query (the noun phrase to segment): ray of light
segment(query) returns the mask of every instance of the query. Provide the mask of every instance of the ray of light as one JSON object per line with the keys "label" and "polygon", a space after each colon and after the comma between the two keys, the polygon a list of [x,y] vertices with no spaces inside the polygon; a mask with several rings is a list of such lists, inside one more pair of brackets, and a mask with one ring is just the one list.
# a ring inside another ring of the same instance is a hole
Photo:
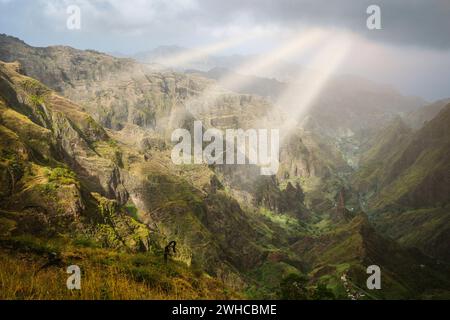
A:
{"label": "ray of light", "polygon": [[[246,62],[236,68],[235,67],[236,72],[242,75],[257,75],[262,70],[266,70],[271,69],[279,63],[295,54],[300,55],[305,51],[324,38],[325,34],[322,30],[311,30],[306,32],[303,32],[291,39],[285,44],[278,48],[266,54],[260,56],[254,60],[249,62]],[[241,87],[246,85],[250,81],[249,78],[244,78],[236,79],[233,73],[232,73],[221,78],[219,81],[223,86],[228,87],[232,85],[235,87]]]}
{"label": "ray of light", "polygon": [[[288,43],[250,62],[245,63],[237,69],[239,73],[255,74],[262,69],[267,69],[277,64],[280,60],[285,59],[295,54],[300,55],[324,39],[325,33],[317,29],[302,33],[294,38]],[[208,111],[214,100],[222,92],[215,84],[205,89],[200,96],[190,99],[185,103],[186,109],[197,118],[203,118],[199,115],[204,112]],[[225,87],[233,85],[235,87],[243,86],[247,85],[251,78],[246,78],[238,77],[232,72],[219,80],[220,84]],[[256,154],[256,150],[257,146],[253,146],[248,144],[244,150],[237,150],[238,153],[243,154],[250,159],[252,154]],[[206,130],[209,126],[209,123],[202,123]],[[260,166],[259,162],[257,165]]]}
{"label": "ray of light", "polygon": [[324,39],[326,33],[315,29],[300,33],[285,44],[266,54],[261,56],[254,60],[246,62],[234,69],[237,73],[232,71],[224,75],[217,81],[220,85],[220,87],[216,84],[208,87],[203,91],[201,95],[191,99],[186,102],[186,109],[193,114],[197,115],[201,112],[206,112],[213,101],[219,94],[224,92],[223,88],[231,88],[237,89],[245,86],[252,82],[252,77],[243,77],[240,75],[247,74],[252,75],[256,74],[261,70],[268,70],[277,64],[282,60],[294,55],[301,55],[306,51]]}
{"label": "ray of light", "polygon": [[[306,54],[322,43],[330,40],[330,34],[320,29],[311,29],[298,33],[282,46],[252,61],[244,63],[236,69],[238,74],[232,72],[219,79],[219,83],[224,87],[235,89],[242,88],[250,84],[253,79],[250,77],[243,77],[238,75],[256,75],[263,70],[268,73],[275,70],[280,61],[286,60],[294,56],[299,58]],[[277,110],[272,109],[267,116],[262,119],[255,121],[254,125],[261,127],[271,127],[276,128],[280,127],[280,118]]]}
{"label": "ray of light", "polygon": [[181,67],[186,64],[191,62],[198,61],[205,58],[210,55],[217,53],[229,48],[234,47],[246,41],[266,35],[266,33],[262,31],[254,31],[239,36],[235,36],[204,46],[186,50],[176,54],[170,55],[166,57],[154,61],[164,66],[171,67]]}
{"label": "ray of light", "polygon": [[319,53],[309,65],[308,71],[301,72],[278,100],[276,104],[287,116],[287,120],[283,124],[283,130],[281,137],[286,137],[297,125],[300,118],[305,115],[328,81],[332,76],[350,50],[351,42],[349,36],[344,34],[338,36],[331,42],[321,49]]}

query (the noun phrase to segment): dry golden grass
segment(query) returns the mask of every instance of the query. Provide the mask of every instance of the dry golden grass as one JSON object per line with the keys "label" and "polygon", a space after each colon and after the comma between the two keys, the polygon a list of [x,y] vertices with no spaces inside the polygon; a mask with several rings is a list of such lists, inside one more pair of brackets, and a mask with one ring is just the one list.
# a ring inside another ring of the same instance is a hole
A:
{"label": "dry golden grass", "polygon": [[[8,251],[0,250],[0,299],[7,300],[19,299],[46,300],[74,299],[91,300],[118,299],[123,300],[144,299],[221,299],[234,298],[238,296],[225,294],[223,288],[218,281],[203,275],[198,278],[191,278],[191,273],[177,274],[171,277],[161,274],[162,281],[152,281],[152,285],[146,279],[136,278],[127,271],[127,266],[107,265],[97,263],[99,262],[89,260],[89,256],[96,250],[89,252],[77,263],[82,270],[81,283],[81,290],[67,290],[66,281],[69,276],[64,267],[51,267],[35,272],[44,264],[45,260],[32,254],[14,254]],[[158,276],[158,270],[152,270],[152,265],[142,267]],[[105,258],[101,256],[109,253],[105,252],[96,252],[100,254],[100,259]],[[111,256],[116,256],[116,253],[110,253]]]}

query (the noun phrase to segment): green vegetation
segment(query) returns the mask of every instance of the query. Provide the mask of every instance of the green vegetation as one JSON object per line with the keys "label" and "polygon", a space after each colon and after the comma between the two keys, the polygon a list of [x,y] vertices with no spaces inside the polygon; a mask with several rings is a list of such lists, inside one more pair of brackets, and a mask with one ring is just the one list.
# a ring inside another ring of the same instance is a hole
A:
{"label": "green vegetation", "polygon": [[138,211],[138,210],[134,204],[129,202],[125,207],[126,210],[131,217],[136,220],[139,220]]}
{"label": "green vegetation", "polygon": [[280,298],[284,300],[306,300],[308,296],[307,295],[307,290],[306,286],[308,281],[306,277],[296,274],[290,274],[282,280],[280,286]]}
{"label": "green vegetation", "polygon": [[46,175],[48,179],[49,183],[53,183],[55,185],[67,185],[74,184],[78,185],[78,183],[76,179],[76,176],[74,172],[66,168],[62,167],[57,167],[55,168],[48,168],[46,171]]}
{"label": "green vegetation", "polygon": [[50,90],[39,82],[37,80],[29,78],[25,78],[19,82],[19,86],[25,91],[28,96],[30,103],[35,107],[39,106],[45,103],[46,99],[50,92]]}
{"label": "green vegetation", "polygon": [[34,95],[30,95],[30,99],[32,104],[36,106],[37,106],[41,105],[45,103],[45,100],[43,96]]}
{"label": "green vegetation", "polygon": [[[416,134],[394,126],[381,135],[364,156],[361,168],[355,172],[357,150],[345,150],[358,140],[354,136],[333,140],[304,129],[294,133],[285,148],[279,176],[254,178],[252,170],[229,169],[219,166],[173,165],[165,134],[174,120],[189,128],[193,118],[171,119],[179,104],[208,86],[200,80],[171,72],[148,74],[141,80],[109,77],[108,84],[92,76],[99,64],[106,71],[125,75],[128,67],[111,56],[86,56],[80,51],[82,66],[71,66],[83,73],[79,87],[70,85],[71,97],[83,96],[83,107],[55,94],[37,81],[18,74],[10,64],[0,64],[0,298],[9,299],[219,299],[242,298],[273,299],[320,299],[447,298],[450,279],[447,265],[428,256],[448,258],[448,201],[441,189],[432,188],[448,170],[448,143],[441,141],[448,118],[438,124],[441,130],[420,131]],[[234,125],[247,125],[271,106],[257,97],[226,92],[214,102],[220,119],[232,119]],[[82,291],[69,291],[64,287],[67,276],[63,267],[53,266],[37,271],[54,254],[66,265],[77,263],[83,270]],[[383,292],[365,292],[366,268],[368,264],[380,264],[383,269]],[[164,247],[176,240],[176,251],[164,261]],[[66,93],[66,80],[60,78],[59,88]],[[76,91],[88,87],[93,90]],[[408,250],[404,246],[421,249]]]}

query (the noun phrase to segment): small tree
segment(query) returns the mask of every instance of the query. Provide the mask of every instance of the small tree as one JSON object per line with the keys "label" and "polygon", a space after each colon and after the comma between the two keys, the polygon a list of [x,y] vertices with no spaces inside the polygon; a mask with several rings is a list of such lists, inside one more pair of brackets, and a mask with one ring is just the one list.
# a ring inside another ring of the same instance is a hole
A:
{"label": "small tree", "polygon": [[296,274],[290,274],[282,280],[280,284],[280,292],[279,294],[281,299],[286,300],[307,300],[307,291],[306,286],[308,279],[304,276]]}
{"label": "small tree", "polygon": [[335,299],[335,297],[332,291],[328,289],[325,283],[319,283],[315,289],[312,295],[312,299],[317,300],[331,300]]}
{"label": "small tree", "polygon": [[304,204],[305,196],[305,195],[299,183],[297,181],[296,185],[297,199],[303,204]]}

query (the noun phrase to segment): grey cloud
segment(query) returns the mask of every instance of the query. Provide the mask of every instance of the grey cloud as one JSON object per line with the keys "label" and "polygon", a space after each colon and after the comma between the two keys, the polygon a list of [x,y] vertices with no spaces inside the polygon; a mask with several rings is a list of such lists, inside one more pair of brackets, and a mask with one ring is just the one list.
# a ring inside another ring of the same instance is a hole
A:
{"label": "grey cloud", "polygon": [[[231,20],[238,14],[245,12],[258,23],[277,23],[282,25],[293,26],[302,23],[319,26],[340,27],[362,34],[369,39],[403,45],[423,46],[444,49],[450,48],[450,0],[329,0],[325,1],[305,0],[199,0],[203,18],[209,22],[223,23]],[[366,28],[366,8],[372,4],[379,5],[381,9],[383,29],[371,31]]]}
{"label": "grey cloud", "polygon": [[[270,26],[281,26],[280,30],[293,29],[299,25],[349,29],[368,39],[367,51],[356,55],[359,59],[352,59],[345,67],[350,71],[378,81],[394,84],[405,92],[419,94],[431,98],[448,97],[450,54],[450,0],[128,0],[0,0],[0,33],[5,33],[18,37],[35,46],[63,44],[83,49],[93,49],[109,52],[133,53],[147,50],[162,45],[175,45],[194,47],[216,42],[229,35],[247,31],[247,27]],[[366,8],[371,4],[380,5],[382,12],[382,30],[369,31],[366,27]],[[78,4],[82,10],[82,30],[70,31],[66,29],[67,9],[68,4]],[[252,53],[265,50],[271,46],[270,39],[263,38],[233,49],[232,53]],[[374,42],[381,45],[371,47]]]}
{"label": "grey cloud", "polygon": [[[172,39],[177,40],[183,37],[195,37],[195,33],[213,27],[229,26],[235,24],[239,26],[238,17],[244,16],[256,25],[276,25],[289,28],[302,24],[313,26],[335,27],[349,29],[362,35],[370,40],[401,45],[408,45],[442,49],[450,49],[450,0],[284,0],[133,0],[129,1],[117,0],[44,0],[36,1],[14,0],[1,0],[0,5],[9,8],[0,16],[9,30],[22,16],[24,21],[37,21],[42,28],[47,25],[50,32],[53,28],[54,20],[46,14],[45,7],[55,8],[54,19],[65,19],[65,6],[72,3],[80,4],[83,9],[85,26],[89,28],[89,34],[116,32],[116,36],[134,34],[148,35],[148,39]],[[371,4],[380,5],[382,12],[382,30],[369,31],[366,27],[366,9]],[[25,12],[32,12],[32,16],[26,16]]]}

